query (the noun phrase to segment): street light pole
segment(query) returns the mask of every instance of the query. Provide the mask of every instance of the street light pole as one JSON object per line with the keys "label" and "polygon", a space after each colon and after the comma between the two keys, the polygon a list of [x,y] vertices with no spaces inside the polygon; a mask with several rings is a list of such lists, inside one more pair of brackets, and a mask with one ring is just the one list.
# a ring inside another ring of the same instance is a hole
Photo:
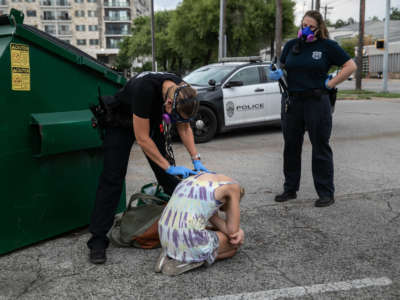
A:
{"label": "street light pole", "polygon": [[384,30],[384,47],[383,68],[383,92],[388,92],[388,64],[389,44],[389,32],[390,12],[390,0],[386,0],[386,12]]}
{"label": "street light pole", "polygon": [[218,60],[220,61],[224,55],[225,51],[224,52],[225,40],[224,28],[225,8],[225,0],[220,0],[220,15],[219,34],[219,43],[218,56]]}
{"label": "street light pole", "polygon": [[156,71],[155,51],[155,47],[154,30],[154,0],[150,0],[151,8],[151,33],[152,51],[152,71]]}

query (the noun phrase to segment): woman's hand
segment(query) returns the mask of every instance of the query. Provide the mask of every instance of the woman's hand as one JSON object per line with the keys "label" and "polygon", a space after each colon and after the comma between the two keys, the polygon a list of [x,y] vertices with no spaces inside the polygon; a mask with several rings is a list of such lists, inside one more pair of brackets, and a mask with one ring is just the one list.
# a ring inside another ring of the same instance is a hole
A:
{"label": "woman's hand", "polygon": [[236,245],[237,247],[241,246],[244,242],[244,231],[240,228],[238,232],[235,233],[230,235],[229,238],[231,240],[229,240],[232,245]]}

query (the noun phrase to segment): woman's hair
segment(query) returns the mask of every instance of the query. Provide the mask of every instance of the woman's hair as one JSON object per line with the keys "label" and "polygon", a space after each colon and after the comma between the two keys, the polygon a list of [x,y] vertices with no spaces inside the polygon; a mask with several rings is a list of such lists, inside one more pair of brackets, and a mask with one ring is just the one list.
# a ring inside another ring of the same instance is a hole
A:
{"label": "woman's hair", "polygon": [[[197,91],[188,84],[184,82],[183,82],[178,86],[174,86],[167,91],[169,99],[173,99],[177,88],[184,86],[184,87],[180,89],[179,93],[176,100],[176,108],[179,113],[183,113],[187,116],[192,117],[196,114],[199,106],[198,100],[196,100],[197,92]],[[184,101],[186,100],[194,100],[192,101]]]}
{"label": "woman's hair", "polygon": [[316,20],[318,29],[317,30],[315,34],[316,37],[320,39],[329,39],[329,34],[324,20],[320,12],[315,10],[308,10],[303,17],[301,22],[303,22],[304,18],[307,17],[314,18],[312,19]]}

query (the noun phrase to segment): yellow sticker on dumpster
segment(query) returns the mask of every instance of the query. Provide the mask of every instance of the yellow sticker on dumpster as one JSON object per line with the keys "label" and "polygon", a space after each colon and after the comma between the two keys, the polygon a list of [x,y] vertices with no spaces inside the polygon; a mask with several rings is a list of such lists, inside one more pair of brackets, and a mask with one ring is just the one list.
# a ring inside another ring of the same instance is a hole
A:
{"label": "yellow sticker on dumpster", "polygon": [[10,43],[11,68],[12,86],[12,90],[21,91],[30,91],[30,73],[29,50],[29,46],[22,44]]}

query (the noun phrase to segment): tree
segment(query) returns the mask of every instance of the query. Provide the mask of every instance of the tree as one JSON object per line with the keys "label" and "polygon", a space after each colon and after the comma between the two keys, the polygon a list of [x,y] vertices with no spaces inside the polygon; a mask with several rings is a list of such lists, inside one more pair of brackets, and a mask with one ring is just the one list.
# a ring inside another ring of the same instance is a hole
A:
{"label": "tree", "polygon": [[400,20],[400,9],[395,7],[392,7],[391,9],[390,20]]}
{"label": "tree", "polygon": [[338,19],[334,25],[335,28],[343,27],[343,26],[347,25],[343,20],[339,19]]}
{"label": "tree", "polygon": [[[181,74],[185,70],[190,69],[216,61],[218,56],[219,5],[218,0],[183,0],[176,10],[172,11],[156,12],[155,19],[156,58],[160,69],[170,70]],[[275,5],[273,1],[261,0],[229,0],[226,12],[226,32],[228,44],[227,56],[243,56],[258,55],[260,49],[266,46],[274,38],[275,22]],[[130,59],[151,54],[151,44],[150,21],[149,17],[140,17],[134,20],[132,28],[132,35],[127,42],[122,43],[119,61],[124,61],[129,57]],[[294,7],[295,3],[291,0],[282,0],[283,14],[283,37],[291,34],[294,30]]]}
{"label": "tree", "polygon": [[[340,43],[341,47],[345,50],[350,57],[354,58],[355,56],[355,48],[357,47],[358,41],[358,34],[357,36],[350,38],[343,39]],[[363,42],[364,40],[364,45],[370,45],[374,44],[375,41],[374,38],[370,35],[366,36],[364,36]]]}

